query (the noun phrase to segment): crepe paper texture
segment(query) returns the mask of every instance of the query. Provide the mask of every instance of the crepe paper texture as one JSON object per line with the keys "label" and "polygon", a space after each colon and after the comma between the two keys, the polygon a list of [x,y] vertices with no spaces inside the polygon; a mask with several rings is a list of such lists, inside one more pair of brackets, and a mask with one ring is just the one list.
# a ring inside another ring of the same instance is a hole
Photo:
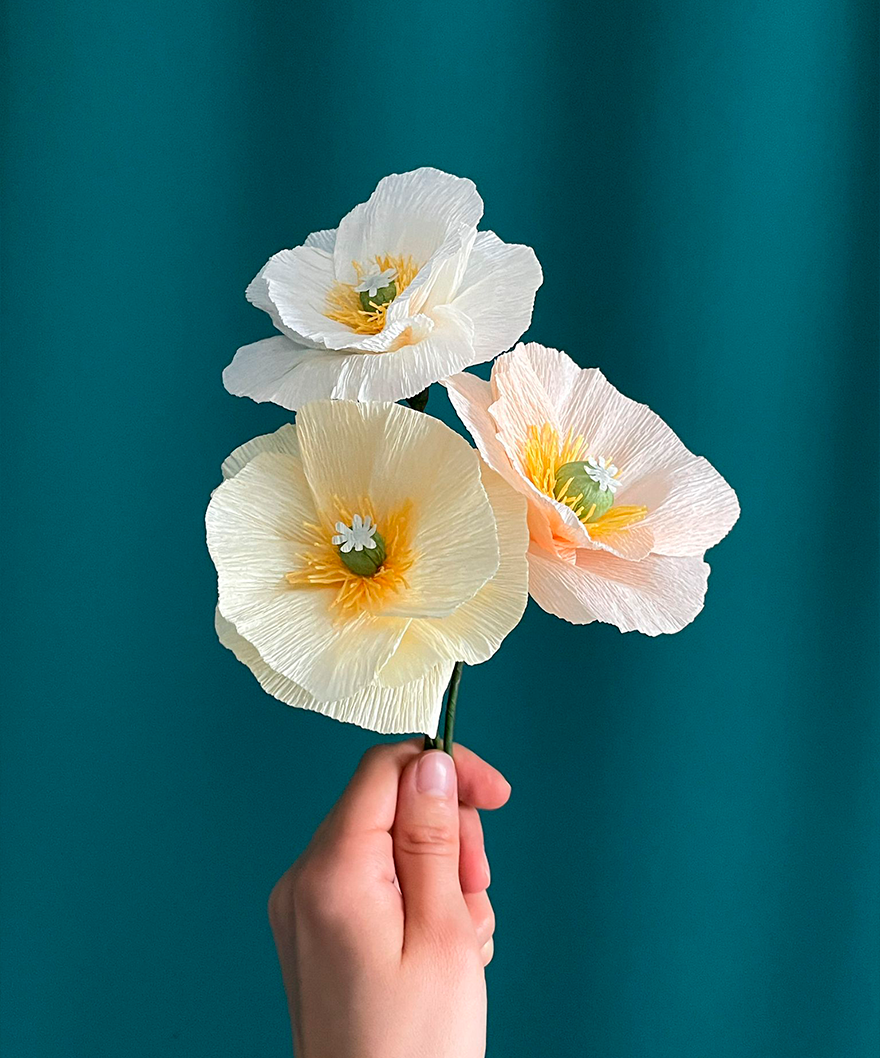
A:
{"label": "crepe paper texture", "polygon": [[311,401],[325,398],[395,401],[412,397],[443,377],[488,360],[513,345],[528,327],[543,272],[531,247],[504,243],[492,231],[477,231],[484,205],[473,183],[430,167],[383,178],[369,200],[345,215],[337,229],[314,232],[302,245],[276,253],[248,286],[247,299],[268,313],[280,334],[240,348],[223,374],[229,392],[294,410]]}
{"label": "crepe paper texture", "polygon": [[[477,665],[492,656],[523,614],[528,594],[526,501],[483,461],[467,441],[436,419],[397,404],[318,401],[301,408],[296,422],[237,448],[223,464],[224,482],[214,491],[206,514],[208,545],[218,572],[219,596],[216,625],[220,639],[254,674],[264,688],[281,701],[384,733],[436,733],[443,695],[457,661]],[[356,548],[342,554],[356,527],[362,555],[371,553],[364,540],[381,535],[386,555],[380,567],[365,574],[349,567]]]}
{"label": "crepe paper texture", "polygon": [[531,342],[497,358],[488,383],[470,374],[459,374],[445,381],[453,406],[473,436],[485,461],[528,501],[529,538],[529,591],[541,608],[577,625],[599,621],[652,635],[676,632],[692,621],[703,607],[709,569],[703,553],[726,535],[740,515],[735,492],[704,458],[693,455],[656,413],[618,392],[597,369],[582,369],[564,353]]}

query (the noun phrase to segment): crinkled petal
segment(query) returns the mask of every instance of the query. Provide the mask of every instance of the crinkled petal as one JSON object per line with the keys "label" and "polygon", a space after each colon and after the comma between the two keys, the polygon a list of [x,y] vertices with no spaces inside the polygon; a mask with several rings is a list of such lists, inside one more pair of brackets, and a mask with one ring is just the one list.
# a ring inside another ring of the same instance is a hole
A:
{"label": "crinkled petal", "polygon": [[240,348],[223,373],[224,386],[231,393],[261,402],[270,401],[293,411],[312,401],[324,399],[344,399],[364,401],[396,401],[415,395],[447,374],[457,372],[477,361],[472,342],[472,327],[470,319],[447,305],[435,310],[435,318],[417,317],[401,322],[398,332],[412,331],[402,339],[418,339],[388,353],[336,352],[306,347],[285,337],[276,336]]}
{"label": "crinkled petal", "polygon": [[654,536],[653,551],[660,554],[686,556],[701,556],[728,533],[739,517],[740,507],[735,492],[707,460],[687,453],[676,465],[645,476],[630,489],[621,492],[621,496],[639,496],[639,502],[648,506],[649,513],[643,525],[651,530]]}
{"label": "crinkled petal", "polygon": [[[593,535],[591,539],[594,547],[607,551],[629,561],[640,561],[655,550],[654,543],[654,534],[651,528],[644,521],[620,530]],[[585,528],[590,529],[589,523]]]}
{"label": "crinkled petal", "polygon": [[222,475],[224,479],[233,477],[260,452],[273,452],[287,454],[299,459],[300,455],[298,442],[296,436],[296,428],[291,424],[285,424],[276,431],[270,434],[257,436],[235,449],[222,464]]}
{"label": "crinkled petal", "polygon": [[306,347],[285,337],[277,336],[241,347],[223,373],[223,381],[227,390],[235,395],[248,397],[257,402],[270,401],[293,411],[309,401],[342,397],[345,387],[338,384],[345,379],[346,365],[351,358],[366,355],[333,352]]}
{"label": "crinkled petal", "polygon": [[531,429],[548,424],[565,436],[555,409],[529,363],[511,353],[499,358],[493,366],[491,385],[496,398],[488,412],[496,424],[498,439],[505,449],[512,464],[522,476],[524,490],[532,507],[541,512],[547,523],[551,536],[560,538],[567,547],[594,547],[583,524],[571,508],[540,491],[526,476],[522,469],[522,454],[529,439]]}
{"label": "crinkled petal", "polygon": [[693,620],[702,609],[710,567],[699,558],[652,555],[640,562],[630,562],[603,551],[578,551],[576,564],[564,563],[550,553],[534,547],[529,550],[530,594],[545,611],[576,624],[586,624],[596,620],[614,625],[624,632],[636,630],[652,636],[679,631]]}
{"label": "crinkled petal", "polygon": [[613,460],[619,469],[622,487],[615,498],[615,505],[645,505],[649,513],[642,525],[654,535],[653,551],[660,554],[700,556],[727,534],[739,515],[739,505],[732,489],[707,461],[692,454],[663,420],[651,409],[621,394],[598,369],[581,369],[563,352],[533,343],[518,346],[496,363],[492,376],[499,402],[490,409],[506,433],[520,442],[530,417],[543,415],[563,436],[570,430],[585,437],[590,454]]}
{"label": "crinkled petal", "polygon": [[260,284],[265,286],[265,297],[273,309],[270,314],[278,327],[292,339],[305,345],[325,347],[331,349],[347,348],[357,338],[349,328],[327,317],[328,296],[336,281],[333,269],[332,253],[314,246],[302,246],[291,249],[283,250],[273,256],[248,289],[248,297],[253,301],[256,296],[260,299],[260,308],[265,303]]}
{"label": "crinkled petal", "polygon": [[390,306],[387,315],[388,322],[419,313],[429,313],[433,308],[450,302],[461,284],[476,235],[472,227],[462,227],[447,236],[443,243],[421,269],[411,283]]}
{"label": "crinkled petal", "polygon": [[489,410],[494,401],[494,393],[491,385],[474,375],[466,373],[460,373],[443,380],[454,408],[475,441],[483,459],[515,489],[525,495],[528,501],[528,523],[532,538],[544,548],[552,549],[554,540],[550,518],[546,509],[533,501],[536,491],[518,466],[513,463],[497,432],[497,425]]}
{"label": "crinkled petal", "polygon": [[220,642],[248,667],[266,692],[288,705],[321,713],[335,719],[385,734],[424,733],[432,737],[436,734],[444,692],[450,678],[452,663],[434,666],[420,678],[391,687],[384,686],[378,680],[355,695],[332,701],[321,701],[293,681],[275,671],[266,663],[252,643],[240,635],[218,610],[215,623]]}
{"label": "crinkled petal", "polygon": [[424,265],[450,234],[463,226],[476,228],[483,213],[483,204],[473,182],[431,168],[423,168],[407,173],[390,175],[381,180],[368,201],[356,207],[340,223],[334,254],[336,276],[341,282],[354,283],[357,276],[351,262],[364,264],[379,255],[411,256],[419,266]]}
{"label": "crinkled petal", "polygon": [[316,512],[300,460],[290,454],[262,452],[214,491],[206,517],[209,550],[218,572],[219,610],[259,651],[271,668],[296,682],[324,701],[352,695],[369,684],[397,647],[408,621],[364,615],[341,622],[330,606],[336,591],[332,588],[291,588],[284,575],[303,568],[302,554],[312,543]]}
{"label": "crinkled petal", "polygon": [[455,307],[469,315],[474,321],[476,350],[488,359],[513,345],[530,326],[536,292],[543,280],[542,270],[534,251],[528,246],[504,243],[492,231],[478,232],[464,275],[453,303]]}
{"label": "crinkled petal", "polygon": [[410,649],[419,657],[429,650],[436,659],[461,660],[471,665],[485,662],[496,652],[504,639],[521,619],[528,597],[528,566],[526,555],[529,541],[525,499],[507,484],[500,475],[483,464],[482,481],[493,507],[499,534],[500,560],[498,572],[474,597],[445,618],[412,620],[395,657]]}
{"label": "crinkled petal", "polygon": [[330,525],[338,519],[338,503],[356,511],[362,497],[370,497],[380,534],[383,517],[411,507],[413,511],[411,547],[417,558],[407,575],[408,589],[387,605],[383,613],[393,617],[446,616],[470,598],[497,572],[499,561],[497,531],[491,505],[481,483],[479,457],[466,441],[438,420],[396,404],[323,401],[304,406],[298,415],[297,428],[305,473],[316,505]]}

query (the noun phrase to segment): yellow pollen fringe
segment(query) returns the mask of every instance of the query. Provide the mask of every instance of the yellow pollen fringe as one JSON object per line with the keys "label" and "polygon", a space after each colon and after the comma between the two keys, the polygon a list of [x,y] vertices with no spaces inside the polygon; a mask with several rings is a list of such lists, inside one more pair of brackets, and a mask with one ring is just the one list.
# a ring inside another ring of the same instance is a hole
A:
{"label": "yellow pollen fringe", "polygon": [[[373,312],[363,308],[359,295],[354,288],[355,284],[346,284],[337,281],[328,293],[325,316],[348,327],[358,335],[376,335],[384,328],[387,309],[392,302],[373,306]],[[407,288],[420,270],[411,256],[387,255],[376,255],[373,259],[380,272],[393,267],[396,272],[397,297]],[[366,268],[353,260],[352,265],[359,280],[373,268]]]}
{"label": "yellow pollen fringe", "polygon": [[[315,533],[315,545],[312,549],[299,555],[304,565],[303,569],[287,573],[285,578],[292,587],[339,587],[332,603],[340,618],[379,612],[387,602],[409,587],[407,575],[416,560],[411,545],[411,509],[409,505],[378,520],[369,501],[363,500],[355,507],[358,514],[371,517],[385,540],[386,560],[374,576],[366,577],[356,574],[344,564],[335,545],[330,542],[335,529],[329,522],[321,526],[309,524],[304,527]],[[351,525],[352,511],[337,501],[339,519]]]}
{"label": "yellow pollen fringe", "polygon": [[591,537],[606,535],[625,529],[644,520],[648,512],[645,506],[613,506],[595,521],[590,521],[596,509],[593,503],[585,510],[583,493],[569,494],[573,479],[557,484],[556,477],[559,468],[568,463],[586,459],[587,446],[583,435],[575,435],[571,428],[563,441],[555,427],[547,423],[540,427],[533,425],[528,427],[526,440],[522,448],[522,465],[527,476],[538,489],[546,495],[569,507],[583,523],[589,523],[587,527]]}

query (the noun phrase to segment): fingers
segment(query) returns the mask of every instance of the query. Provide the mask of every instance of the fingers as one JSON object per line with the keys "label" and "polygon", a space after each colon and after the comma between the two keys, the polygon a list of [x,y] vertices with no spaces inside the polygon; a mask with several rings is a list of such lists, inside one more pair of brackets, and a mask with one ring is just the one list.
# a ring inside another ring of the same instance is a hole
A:
{"label": "fingers", "polygon": [[480,809],[496,809],[502,807],[509,798],[511,790],[510,785],[500,772],[467,748],[456,743],[454,747],[455,760],[459,784],[459,797],[462,802]]}
{"label": "fingers", "polygon": [[406,763],[418,755],[421,747],[414,739],[401,742],[381,744],[371,747],[363,756],[353,777],[331,813],[331,822],[338,830],[346,832],[390,831],[395,817],[399,779]]}
{"label": "fingers", "polygon": [[[347,831],[383,830],[390,831],[394,820],[397,796],[397,783],[406,764],[422,751],[422,739],[412,739],[374,746],[365,754],[347,788],[335,807],[331,817],[334,825]],[[510,794],[510,785],[497,770],[465,747],[455,744],[455,760],[460,801],[480,809],[496,809],[506,803]]]}
{"label": "fingers", "polygon": [[466,927],[468,914],[459,879],[459,806],[455,761],[445,752],[433,750],[421,753],[407,763],[400,778],[396,814],[392,831],[394,860],[403,898],[405,922],[405,944],[420,937],[461,930]]}
{"label": "fingers", "polygon": [[469,912],[484,966],[490,962],[494,953],[494,941],[495,919],[494,912],[488,896],[485,892],[465,894],[465,901]]}
{"label": "fingers", "polygon": [[488,860],[485,851],[482,826],[477,809],[462,804],[459,811],[460,852],[459,873],[461,888],[464,893],[478,893],[484,891],[490,885],[490,872]]}

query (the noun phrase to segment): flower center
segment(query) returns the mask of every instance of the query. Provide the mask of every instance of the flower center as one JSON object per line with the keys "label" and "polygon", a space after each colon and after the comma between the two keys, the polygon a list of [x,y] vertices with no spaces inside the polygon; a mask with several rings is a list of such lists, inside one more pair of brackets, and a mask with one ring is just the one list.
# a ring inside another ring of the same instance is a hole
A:
{"label": "flower center", "polygon": [[588,528],[592,537],[626,528],[643,520],[647,513],[647,507],[624,505],[614,508],[614,497],[620,485],[620,471],[608,459],[590,454],[583,435],[575,435],[571,429],[563,441],[556,428],[546,423],[542,427],[530,426],[522,450],[522,465],[527,476],[541,492],[571,509]]}
{"label": "flower center", "polygon": [[411,514],[409,505],[382,517],[384,536],[378,532],[377,521],[368,500],[361,500],[357,508],[367,514],[352,513],[337,498],[334,502],[340,520],[319,525],[310,524],[305,527],[313,533],[314,542],[310,549],[298,556],[302,564],[301,568],[284,576],[293,588],[336,588],[336,593],[331,605],[338,610],[340,617],[355,616],[361,613],[380,613],[384,605],[409,587],[407,575],[416,560],[410,543]]}
{"label": "flower center", "polygon": [[325,313],[327,317],[348,327],[356,334],[367,335],[377,334],[384,328],[387,309],[396,297],[406,289],[418,273],[418,267],[410,256],[392,255],[377,255],[366,265],[356,262],[351,262],[358,278],[355,284],[336,282],[328,293]]}
{"label": "flower center", "polygon": [[380,570],[386,557],[385,539],[379,534],[369,515],[364,518],[359,514],[354,514],[351,526],[341,521],[335,523],[336,534],[331,538],[332,544],[338,547],[341,560],[352,572],[363,577],[372,577]]}
{"label": "flower center", "polygon": [[377,311],[390,302],[397,296],[397,273],[395,268],[391,267],[377,273],[365,276],[354,288],[359,297],[362,308],[369,313]]}

